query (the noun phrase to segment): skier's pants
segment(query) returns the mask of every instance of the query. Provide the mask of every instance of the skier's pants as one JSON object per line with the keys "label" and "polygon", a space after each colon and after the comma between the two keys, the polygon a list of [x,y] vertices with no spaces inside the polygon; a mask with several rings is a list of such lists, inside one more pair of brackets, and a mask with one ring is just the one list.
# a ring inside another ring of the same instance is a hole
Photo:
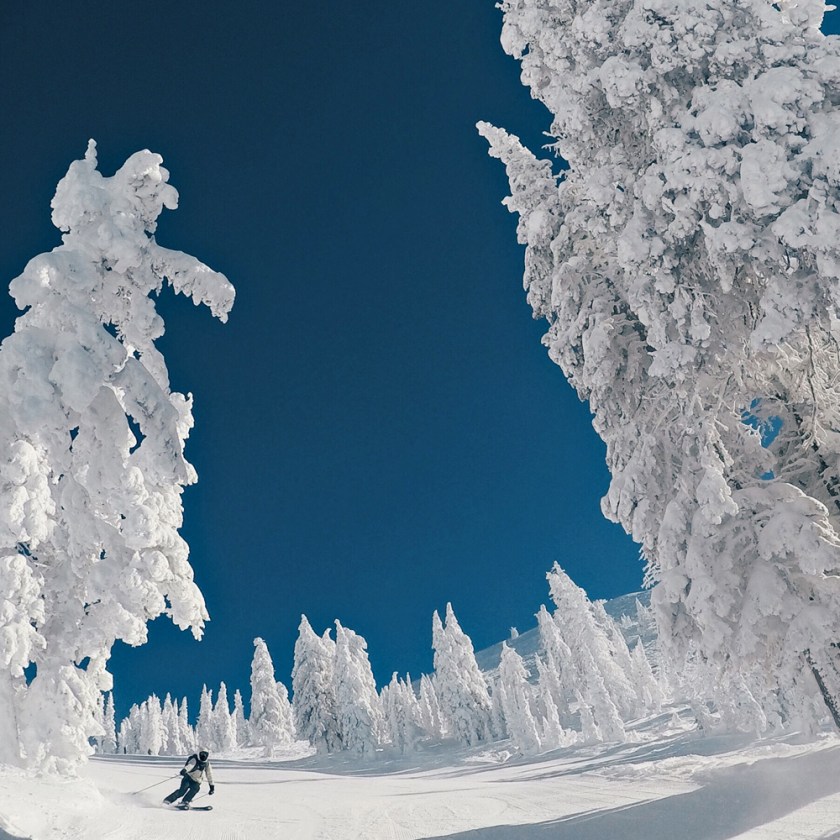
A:
{"label": "skier's pants", "polygon": [[200,789],[200,783],[193,780],[188,776],[184,776],[178,790],[166,797],[164,801],[169,802],[173,802],[183,795],[182,803],[188,803],[193,799]]}

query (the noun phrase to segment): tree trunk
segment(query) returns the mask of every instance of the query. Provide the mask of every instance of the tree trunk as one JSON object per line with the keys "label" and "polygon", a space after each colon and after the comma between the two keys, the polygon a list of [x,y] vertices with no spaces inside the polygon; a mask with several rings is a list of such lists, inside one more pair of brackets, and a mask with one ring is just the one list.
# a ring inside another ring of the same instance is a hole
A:
{"label": "tree trunk", "polygon": [[823,699],[830,712],[836,727],[840,731],[840,710],[834,697],[829,691],[824,681],[823,676],[811,655],[810,650],[805,650],[804,656],[812,672],[820,690]]}

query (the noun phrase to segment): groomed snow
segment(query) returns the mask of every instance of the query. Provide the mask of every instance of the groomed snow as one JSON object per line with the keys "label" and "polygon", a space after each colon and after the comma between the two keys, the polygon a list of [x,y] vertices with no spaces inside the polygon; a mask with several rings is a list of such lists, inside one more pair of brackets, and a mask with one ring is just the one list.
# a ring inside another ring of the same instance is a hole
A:
{"label": "groomed snow", "polygon": [[215,806],[210,813],[183,813],[166,810],[159,801],[176,786],[174,778],[139,794],[134,792],[176,775],[181,762],[165,757],[118,756],[94,758],[78,781],[66,782],[26,777],[8,768],[0,771],[0,830],[0,836],[38,840],[191,840],[277,840],[411,840],[434,837],[455,840],[661,840],[723,840],[727,838],[765,838],[775,840],[840,840],[840,737],[830,734],[806,744],[792,738],[703,737],[689,729],[689,714],[685,711],[677,722],[669,713],[631,729],[632,743],[569,748],[527,760],[512,757],[503,745],[469,750],[443,745],[404,757],[378,756],[361,762],[345,756],[319,757],[290,753],[281,760],[268,761],[254,757],[215,761],[216,794],[199,802]]}

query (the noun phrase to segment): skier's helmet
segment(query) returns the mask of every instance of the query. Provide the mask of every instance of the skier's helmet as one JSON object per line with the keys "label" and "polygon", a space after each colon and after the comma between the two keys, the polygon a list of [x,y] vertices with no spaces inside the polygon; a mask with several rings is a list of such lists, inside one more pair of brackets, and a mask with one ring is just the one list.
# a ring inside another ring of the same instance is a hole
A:
{"label": "skier's helmet", "polygon": [[201,761],[206,761],[209,756],[209,750],[203,747],[199,749],[198,756]]}

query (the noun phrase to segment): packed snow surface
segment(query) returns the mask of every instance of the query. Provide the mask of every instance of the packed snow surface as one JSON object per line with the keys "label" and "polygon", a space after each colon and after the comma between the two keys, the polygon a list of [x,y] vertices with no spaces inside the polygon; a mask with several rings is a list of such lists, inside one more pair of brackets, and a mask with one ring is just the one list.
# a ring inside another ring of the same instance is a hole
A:
{"label": "packed snow surface", "polygon": [[271,761],[243,754],[235,759],[215,759],[216,794],[196,802],[215,806],[211,812],[180,813],[161,806],[161,798],[175,788],[180,761],[169,757],[113,756],[94,758],[77,781],[55,781],[6,769],[0,771],[0,836],[38,840],[159,840],[197,838],[218,840],[412,840],[426,838],[486,840],[585,840],[771,838],[775,840],[840,839],[840,738],[829,734],[807,744],[792,736],[757,740],[743,736],[700,736],[687,710],[638,723],[630,732],[634,741],[620,745],[575,746],[525,760],[510,754],[503,742],[490,748],[461,749],[442,744],[403,757],[382,753],[362,759],[346,756],[312,756],[302,749]]}

